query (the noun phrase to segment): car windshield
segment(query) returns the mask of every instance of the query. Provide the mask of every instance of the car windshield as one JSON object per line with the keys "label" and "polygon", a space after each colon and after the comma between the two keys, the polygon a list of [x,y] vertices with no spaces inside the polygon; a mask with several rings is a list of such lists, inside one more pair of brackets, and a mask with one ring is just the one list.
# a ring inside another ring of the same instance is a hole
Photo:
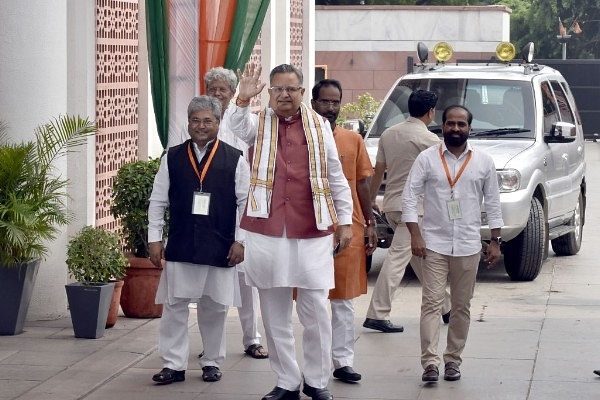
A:
{"label": "car windshield", "polygon": [[473,120],[471,125],[474,138],[525,138],[530,139],[535,137],[534,124],[534,116],[533,93],[531,84],[527,82],[504,80],[474,79],[453,79],[404,79],[399,83],[381,107],[379,112],[370,129],[368,138],[378,138],[388,128],[407,119],[409,115],[408,108],[408,98],[411,92],[418,89],[424,89],[437,91],[439,98],[436,108],[435,119],[429,127],[431,131],[441,135],[441,122],[443,110],[448,106],[457,104],[467,107],[473,115]]}

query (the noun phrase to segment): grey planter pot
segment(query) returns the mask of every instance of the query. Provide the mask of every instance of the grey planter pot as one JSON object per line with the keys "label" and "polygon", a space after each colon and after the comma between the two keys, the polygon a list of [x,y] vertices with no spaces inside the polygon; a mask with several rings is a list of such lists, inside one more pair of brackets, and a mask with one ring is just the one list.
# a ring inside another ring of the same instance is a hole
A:
{"label": "grey planter pot", "polygon": [[114,282],[108,283],[98,283],[85,285],[80,283],[73,283],[65,285],[74,333],[76,338],[87,338],[94,339],[102,337],[104,335],[108,313],[114,288]]}
{"label": "grey planter pot", "polygon": [[30,262],[11,267],[0,265],[0,303],[3,305],[0,308],[0,335],[14,335],[22,333],[32,294],[40,263],[40,260],[35,260]]}

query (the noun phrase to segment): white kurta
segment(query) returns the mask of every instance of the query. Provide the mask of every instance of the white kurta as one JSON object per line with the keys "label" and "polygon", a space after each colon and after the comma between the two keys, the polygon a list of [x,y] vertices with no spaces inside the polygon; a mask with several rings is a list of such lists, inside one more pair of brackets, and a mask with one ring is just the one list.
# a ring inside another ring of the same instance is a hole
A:
{"label": "white kurta", "polygon": [[166,303],[173,304],[184,299],[196,299],[203,296],[207,296],[217,303],[230,306],[241,306],[241,300],[237,272],[235,268],[224,268],[177,262],[167,262],[163,270],[156,295],[155,301],[158,305]]}
{"label": "white kurta", "polygon": [[[162,274],[155,300],[158,304],[168,303],[173,304],[183,299],[195,299],[208,295],[215,302],[226,305],[240,306],[241,302],[236,268],[225,268],[177,262],[167,262]],[[169,204],[168,193],[170,184],[167,157],[163,157],[159,170],[156,176],[148,210],[149,222],[148,238],[149,242],[161,241],[164,213]],[[249,183],[249,168],[245,159],[240,157],[236,170],[235,180],[238,214],[242,213],[245,206]],[[207,148],[200,149],[194,144],[193,148],[198,159],[202,158]],[[245,241],[245,232],[236,227],[236,240]]]}
{"label": "white kurta", "polygon": [[[245,259],[249,268],[245,268],[246,284],[262,289],[277,287],[292,287],[312,289],[332,289],[334,285],[333,250],[333,234],[323,237],[307,239],[290,239],[286,237],[273,237],[247,231]],[[316,256],[325,254],[327,256]]]}

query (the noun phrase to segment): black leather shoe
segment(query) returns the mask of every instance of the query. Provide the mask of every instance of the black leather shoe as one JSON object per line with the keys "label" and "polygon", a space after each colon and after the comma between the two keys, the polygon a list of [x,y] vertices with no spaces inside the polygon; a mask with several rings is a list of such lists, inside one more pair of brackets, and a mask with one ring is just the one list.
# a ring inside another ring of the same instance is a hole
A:
{"label": "black leather shoe", "polygon": [[594,370],[593,372],[597,375],[599,375],[600,377],[600,370]]}
{"label": "black leather shoe", "polygon": [[207,382],[214,382],[218,381],[222,378],[222,374],[219,368],[215,366],[206,366],[201,369],[203,370],[202,379]]}
{"label": "black leather shoe", "polygon": [[358,373],[354,371],[352,367],[348,366],[344,366],[346,367],[339,368],[334,370],[333,375],[336,378],[344,382],[356,382],[361,380],[361,374]]}
{"label": "black leather shoe", "polygon": [[460,380],[461,376],[461,374],[459,366],[456,362],[449,362],[445,364],[445,372],[444,379],[448,381],[455,381]]}
{"label": "black leather shoe", "polygon": [[316,388],[304,383],[303,392],[305,394],[310,397],[311,397],[312,400],[333,400],[333,395],[329,392],[327,388]]}
{"label": "black leather shoe", "polygon": [[290,391],[277,386],[272,389],[273,390],[266,394],[261,400],[299,400],[300,398],[299,390],[294,391]]}
{"label": "black leather shoe", "polygon": [[174,382],[180,382],[185,380],[185,370],[181,371],[177,371],[169,368],[164,368],[158,373],[152,376],[152,380],[157,383],[163,385],[170,384]]}
{"label": "black leather shoe", "polygon": [[399,325],[395,325],[389,320],[379,320],[368,318],[366,318],[363,324],[363,327],[375,330],[378,330],[385,333],[398,332],[403,332],[404,330],[403,326]]}
{"label": "black leather shoe", "polygon": [[425,382],[437,382],[439,377],[439,371],[437,366],[433,364],[429,364],[425,369],[422,375],[422,381]]}
{"label": "black leather shoe", "polygon": [[444,324],[448,324],[450,320],[450,311],[446,312],[448,313],[442,314],[442,319]]}

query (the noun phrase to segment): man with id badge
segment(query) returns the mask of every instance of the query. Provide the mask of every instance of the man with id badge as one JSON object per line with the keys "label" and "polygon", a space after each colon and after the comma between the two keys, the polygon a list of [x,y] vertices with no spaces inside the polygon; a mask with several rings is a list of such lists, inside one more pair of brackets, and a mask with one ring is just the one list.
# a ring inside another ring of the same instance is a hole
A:
{"label": "man with id badge", "polygon": [[[465,346],[470,324],[470,302],[473,294],[477,271],[481,257],[481,238],[480,234],[482,203],[485,197],[485,208],[491,233],[491,240],[486,252],[486,261],[491,267],[499,260],[500,252],[502,219],[496,170],[492,157],[480,150],[474,151],[467,140],[470,132],[473,116],[467,108],[454,104],[445,109],[442,116],[443,142],[424,151],[417,157],[411,169],[403,194],[403,219],[411,235],[411,247],[413,255],[422,258],[422,300],[420,321],[422,378],[424,382],[438,382],[440,359],[437,351],[440,331],[440,315],[447,280],[450,284],[452,312],[448,327],[447,344],[443,356],[446,380],[455,381],[460,379],[461,354]],[[422,228],[418,226],[417,202],[422,195],[424,210]]]}
{"label": "man with id badge", "polygon": [[[244,231],[239,229],[238,216],[245,208],[249,182],[249,167],[241,151],[217,138],[221,117],[221,104],[217,98],[201,96],[192,99],[188,107],[188,131],[190,138],[181,144],[170,148],[163,158],[155,179],[148,212],[150,260],[159,267],[162,259],[166,259],[155,301],[164,305],[159,331],[159,354],[163,363],[163,369],[152,377],[156,383],[165,384],[184,381],[189,355],[188,304],[197,299],[197,319],[205,351],[200,361],[203,381],[220,381],[222,374],[218,366],[224,361],[226,352],[225,325],[228,307],[241,305],[239,283],[235,265],[244,260]],[[169,238],[165,249],[161,240],[165,212],[168,206],[170,215]]]}

